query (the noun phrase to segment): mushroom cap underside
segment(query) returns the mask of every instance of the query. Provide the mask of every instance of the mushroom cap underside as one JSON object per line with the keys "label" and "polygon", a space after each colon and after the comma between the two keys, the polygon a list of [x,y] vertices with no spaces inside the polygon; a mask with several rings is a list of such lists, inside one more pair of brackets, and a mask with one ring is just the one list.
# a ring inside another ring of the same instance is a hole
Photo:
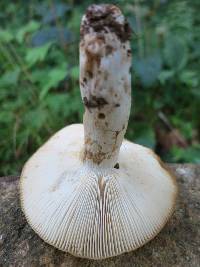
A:
{"label": "mushroom cap underside", "polygon": [[51,138],[29,159],[22,172],[20,186],[22,208],[29,223],[34,230],[43,240],[59,249],[70,253],[76,256],[95,259],[101,259],[118,255],[138,248],[153,238],[164,226],[173,211],[177,190],[175,179],[162,165],[157,156],[150,150],[142,146],[123,140],[118,159],[119,169],[113,168],[106,169],[99,166],[91,166],[83,163],[81,155],[83,150],[84,136],[83,124],[75,124],[64,128],[58,132]]}

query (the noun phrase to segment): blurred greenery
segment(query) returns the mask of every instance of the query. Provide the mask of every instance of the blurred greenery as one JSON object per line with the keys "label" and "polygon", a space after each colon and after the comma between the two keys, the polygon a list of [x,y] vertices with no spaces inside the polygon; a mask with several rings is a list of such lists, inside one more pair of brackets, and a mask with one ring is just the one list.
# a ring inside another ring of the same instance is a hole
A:
{"label": "blurred greenery", "polygon": [[[77,0],[59,1],[52,0],[40,1],[22,1],[1,1],[0,6],[0,136],[0,151],[1,175],[19,173],[24,163],[38,147],[54,133],[66,125],[82,121],[83,107],[80,96],[79,87],[79,58],[78,53],[80,20],[87,6],[94,2]],[[131,1],[120,0],[116,1],[106,1],[118,5],[126,16],[134,32],[131,43],[133,54],[133,68],[132,73],[133,79],[132,92],[133,102],[129,125],[126,137],[131,140],[152,148],[165,160],[172,162],[189,162],[200,163],[200,20],[200,1],[140,0]]]}

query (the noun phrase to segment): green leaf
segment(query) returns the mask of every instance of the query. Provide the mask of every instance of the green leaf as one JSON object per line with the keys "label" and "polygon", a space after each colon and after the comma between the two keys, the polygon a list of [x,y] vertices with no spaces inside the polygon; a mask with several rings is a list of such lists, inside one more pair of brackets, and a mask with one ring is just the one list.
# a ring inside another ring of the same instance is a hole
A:
{"label": "green leaf", "polygon": [[[80,119],[82,119],[83,111],[83,106],[80,94],[80,92],[79,88],[74,88],[74,90],[73,91],[69,93],[69,98],[68,98],[69,100],[67,105],[68,109],[66,112],[68,112],[69,115],[74,113],[78,113]],[[73,102],[72,100],[73,98]]]}
{"label": "green leaf", "polygon": [[169,36],[165,41],[164,53],[164,57],[166,62],[169,67],[176,71],[181,69],[186,65],[188,58],[188,53],[187,49],[186,44],[182,39],[175,36]]}
{"label": "green leaf", "polygon": [[70,73],[72,79],[77,80],[79,79],[79,66],[73,66],[75,67],[71,68]]}
{"label": "green leaf", "polygon": [[41,69],[42,68],[34,68],[34,69],[31,74],[32,80],[34,82],[38,83],[42,85],[48,80],[48,74],[50,70],[49,66],[45,66],[45,67]]}
{"label": "green leaf", "polygon": [[28,33],[32,33],[36,31],[38,28],[39,30],[40,25],[41,24],[33,20],[31,21],[26,25],[20,28],[16,34],[16,38],[19,43],[21,44],[24,40],[25,35]]}
{"label": "green leaf", "polygon": [[134,68],[136,72],[140,78],[142,83],[145,87],[148,87],[152,85],[157,79],[161,70],[162,64],[161,58],[159,54],[158,53],[153,55],[152,55],[142,59],[135,59],[133,63],[134,67]]}
{"label": "green leaf", "polygon": [[185,149],[176,147],[173,147],[170,151],[173,157],[174,162],[179,162],[183,163],[186,162],[190,162],[198,164],[200,163],[200,146],[198,145],[194,146],[192,146]]}
{"label": "green leaf", "polygon": [[181,82],[182,82],[188,86],[191,87],[195,87],[197,86],[199,82],[197,73],[195,71],[185,70],[181,72],[179,76]]}
{"label": "green leaf", "polygon": [[159,80],[162,85],[163,85],[167,82],[166,81],[173,77],[174,73],[175,74],[173,70],[165,70],[161,71],[158,77]]}
{"label": "green leaf", "polygon": [[67,118],[67,117],[71,119],[73,116],[73,114],[77,114],[77,112],[79,116],[82,120],[83,109],[83,105],[82,105],[80,93],[79,88],[77,88],[72,91],[65,93],[52,93],[46,96],[45,101],[46,102],[43,101],[45,104],[53,114],[57,114],[58,118],[63,117],[62,119]]}
{"label": "green leaf", "polygon": [[27,63],[29,66],[33,66],[35,64],[39,62],[44,61],[45,58],[49,50],[52,45],[52,43],[48,43],[44,45],[39,47],[33,48],[29,48],[27,52],[26,57],[25,59]]}
{"label": "green leaf", "polygon": [[50,89],[57,86],[66,76],[67,72],[67,68],[66,64],[62,64],[64,65],[59,68],[58,68],[51,70],[48,74],[48,81],[44,85],[40,93],[40,95],[39,97],[41,101],[47,94]]}
{"label": "green leaf", "polygon": [[199,88],[195,88],[191,90],[192,93],[195,97],[200,99],[200,92]]}
{"label": "green leaf", "polygon": [[14,69],[16,70],[11,71],[7,71],[4,75],[0,77],[0,88],[3,87],[12,86],[17,84],[19,77],[20,73],[20,69],[18,68]]}
{"label": "green leaf", "polygon": [[24,123],[29,126],[27,127],[33,130],[38,130],[42,128],[43,127],[46,120],[47,116],[48,115],[46,111],[40,107],[37,108],[32,110],[27,111],[25,115],[24,116]]}
{"label": "green leaf", "polygon": [[71,9],[71,6],[68,5],[63,3],[54,3],[54,4],[53,8],[47,9],[45,8],[43,20],[43,23],[51,23],[55,22],[58,18],[64,17],[65,13]]}
{"label": "green leaf", "polygon": [[5,42],[5,43],[9,42],[14,39],[14,38],[13,34],[9,31],[8,30],[4,30],[0,29],[0,40],[1,42]]}
{"label": "green leaf", "polygon": [[153,130],[154,129],[148,128],[146,130],[140,133],[139,137],[138,137],[135,139],[134,140],[135,143],[143,145],[153,149],[155,146],[156,142],[155,138],[155,134]]}
{"label": "green leaf", "polygon": [[69,97],[70,96],[66,93],[59,94],[57,93],[53,93],[48,95],[47,95],[45,99],[45,104],[49,109],[52,113],[57,114],[63,114],[64,112],[64,110],[68,110],[68,105],[67,105],[70,100]]}
{"label": "green leaf", "polygon": [[11,126],[12,125],[14,120],[14,115],[12,111],[10,111],[4,110],[6,111],[1,111],[0,114],[0,123],[4,124],[2,123],[4,123],[8,125],[9,122]]}
{"label": "green leaf", "polygon": [[70,43],[74,38],[72,32],[68,30],[69,29],[62,27],[52,26],[48,28],[44,28],[36,32],[32,37],[32,42],[33,46],[40,46],[45,44],[49,42],[52,42],[63,45]]}

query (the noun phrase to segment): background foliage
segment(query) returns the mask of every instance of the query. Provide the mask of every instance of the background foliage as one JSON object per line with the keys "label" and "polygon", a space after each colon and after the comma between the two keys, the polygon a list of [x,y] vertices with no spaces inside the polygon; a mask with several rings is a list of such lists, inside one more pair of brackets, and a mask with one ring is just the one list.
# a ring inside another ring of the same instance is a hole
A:
{"label": "background foliage", "polygon": [[[68,124],[82,121],[83,108],[80,97],[79,86],[78,49],[80,20],[86,8],[93,1],[57,1],[53,0],[45,1],[24,1],[1,1],[0,6],[0,117],[0,149],[1,175],[19,173],[23,164],[36,149],[56,131]],[[191,162],[200,163],[200,67],[200,0],[188,1],[151,0],[119,1],[111,2],[120,6],[129,21],[134,32],[132,39],[133,63],[133,83],[132,90],[133,102],[128,131],[126,137],[133,141],[153,148],[164,160],[172,162]]]}

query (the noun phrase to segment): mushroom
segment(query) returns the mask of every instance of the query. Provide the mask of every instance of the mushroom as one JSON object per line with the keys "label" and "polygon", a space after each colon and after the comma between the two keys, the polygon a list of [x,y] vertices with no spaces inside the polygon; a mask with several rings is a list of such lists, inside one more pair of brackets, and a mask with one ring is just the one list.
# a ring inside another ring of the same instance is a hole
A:
{"label": "mushroom", "polygon": [[81,95],[85,108],[83,124],[74,124],[66,127],[59,131],[38,150],[26,163],[21,174],[20,186],[22,207],[28,222],[34,230],[43,240],[59,249],[80,257],[99,259],[115,256],[138,248],[153,238],[163,227],[173,212],[177,190],[175,179],[158,157],[150,149],[123,139],[127,127],[131,104],[131,56],[130,41],[131,29],[117,6],[104,4],[102,5],[90,5],[82,19],[81,28],[80,55],[80,83]]}

